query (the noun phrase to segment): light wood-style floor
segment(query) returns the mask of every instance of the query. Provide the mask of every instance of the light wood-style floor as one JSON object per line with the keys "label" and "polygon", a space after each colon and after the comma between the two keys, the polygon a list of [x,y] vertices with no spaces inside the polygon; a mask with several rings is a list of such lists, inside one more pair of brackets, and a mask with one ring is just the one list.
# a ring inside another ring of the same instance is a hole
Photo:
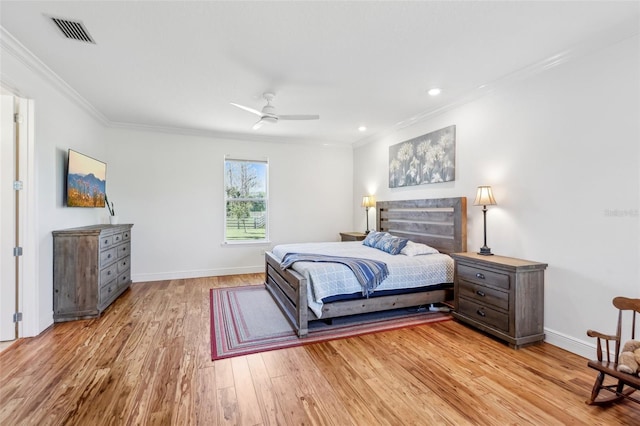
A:
{"label": "light wood-style floor", "polygon": [[535,424],[640,425],[640,406],[629,401],[604,409],[584,404],[596,374],[586,367],[586,360],[545,343],[516,351],[457,322],[453,321],[211,362],[210,354],[209,315],[209,288],[262,283],[262,274],[231,276],[134,284],[100,319],[56,324],[38,337],[20,340],[0,354],[0,425],[40,424],[97,425],[105,424],[214,425],[292,425],[296,424],[337,425],[425,425],[429,424],[474,425]]}

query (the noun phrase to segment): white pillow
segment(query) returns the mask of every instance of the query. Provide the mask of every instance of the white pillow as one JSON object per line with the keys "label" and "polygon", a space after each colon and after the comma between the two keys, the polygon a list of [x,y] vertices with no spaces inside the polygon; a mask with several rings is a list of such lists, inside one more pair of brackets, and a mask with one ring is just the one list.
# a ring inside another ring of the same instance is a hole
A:
{"label": "white pillow", "polygon": [[430,254],[435,254],[440,252],[438,250],[425,244],[419,243],[415,243],[411,241],[408,241],[405,247],[402,249],[400,253],[409,256],[425,255]]}

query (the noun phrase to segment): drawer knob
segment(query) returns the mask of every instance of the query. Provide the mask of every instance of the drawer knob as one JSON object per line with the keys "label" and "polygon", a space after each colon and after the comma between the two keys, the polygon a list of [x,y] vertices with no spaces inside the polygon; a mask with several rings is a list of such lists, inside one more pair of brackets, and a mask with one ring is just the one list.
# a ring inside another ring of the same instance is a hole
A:
{"label": "drawer knob", "polygon": [[109,253],[107,257],[109,260],[112,256],[111,253]]}
{"label": "drawer knob", "polygon": [[109,270],[108,272],[107,270],[107,275],[111,275],[111,270]]}
{"label": "drawer knob", "polygon": [[477,278],[481,279],[485,279],[485,276],[481,273],[477,273],[476,276]]}
{"label": "drawer knob", "polygon": [[483,291],[477,290],[476,293],[478,296],[485,297],[486,295]]}
{"label": "drawer knob", "polygon": [[476,312],[479,316],[484,317],[486,316],[486,313],[480,309],[479,308]]}

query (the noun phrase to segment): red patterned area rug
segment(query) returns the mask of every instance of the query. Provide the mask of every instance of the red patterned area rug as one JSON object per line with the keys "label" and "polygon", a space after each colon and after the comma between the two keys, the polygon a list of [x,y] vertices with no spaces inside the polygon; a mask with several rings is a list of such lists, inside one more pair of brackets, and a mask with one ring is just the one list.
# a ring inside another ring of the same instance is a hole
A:
{"label": "red patterned area rug", "polygon": [[245,286],[241,287],[210,289],[211,313],[211,340],[212,360],[220,359],[343,338],[449,320],[450,314],[412,309],[401,309],[377,313],[356,315],[334,319],[331,324],[321,321],[314,321],[309,324],[309,336],[304,338],[299,338],[264,286]]}

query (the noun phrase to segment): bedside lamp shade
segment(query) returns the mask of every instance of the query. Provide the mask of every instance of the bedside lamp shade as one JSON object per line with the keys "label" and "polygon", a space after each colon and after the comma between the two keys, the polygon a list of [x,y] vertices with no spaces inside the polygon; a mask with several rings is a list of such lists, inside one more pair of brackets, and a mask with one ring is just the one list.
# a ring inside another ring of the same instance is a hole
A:
{"label": "bedside lamp shade", "polygon": [[375,207],[375,200],[373,196],[363,196],[362,203],[362,207],[369,208],[371,207]]}
{"label": "bedside lamp shade", "polygon": [[490,186],[479,186],[477,190],[476,197],[475,202],[474,200],[474,205],[478,206],[481,205],[497,205],[496,201],[492,193],[492,190]]}
{"label": "bedside lamp shade", "polygon": [[363,195],[361,207],[365,207],[366,215],[366,222],[367,224],[365,233],[367,234],[370,232],[369,227],[369,214],[368,212],[370,207],[375,207],[375,198],[372,196],[364,196]]}
{"label": "bedside lamp shade", "polygon": [[477,191],[476,198],[473,204],[477,206],[483,205],[484,233],[484,244],[481,248],[479,254],[484,255],[493,255],[490,249],[487,245],[487,241],[486,237],[487,233],[486,228],[486,219],[487,205],[497,205],[496,201],[492,193],[492,190],[490,186],[478,186]]}

